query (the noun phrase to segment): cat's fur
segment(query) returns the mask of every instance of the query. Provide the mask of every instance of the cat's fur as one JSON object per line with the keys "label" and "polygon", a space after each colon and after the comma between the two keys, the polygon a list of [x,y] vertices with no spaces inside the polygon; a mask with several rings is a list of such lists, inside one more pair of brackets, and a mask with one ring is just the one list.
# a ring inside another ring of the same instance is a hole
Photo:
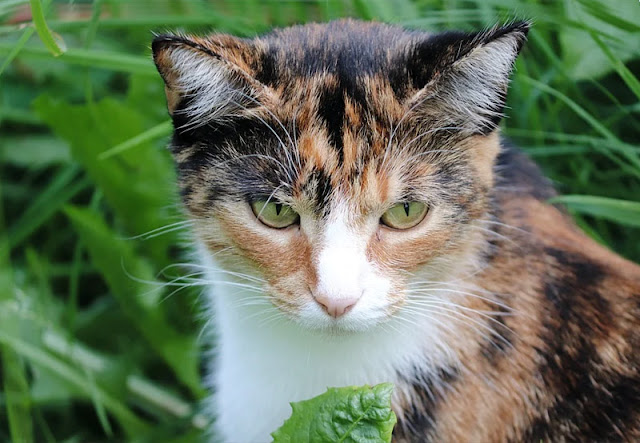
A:
{"label": "cat's fur", "polygon": [[[164,80],[175,131],[171,146],[176,162],[184,204],[194,222],[194,234],[211,287],[208,292],[217,340],[211,381],[215,391],[211,400],[219,431],[226,441],[265,441],[290,413],[289,403],[321,394],[328,386],[395,383],[393,406],[399,421],[394,433],[395,441],[445,441],[640,440],[640,269],[587,238],[563,211],[545,202],[555,191],[526,157],[500,142],[498,128],[512,64],[526,38],[528,23],[516,23],[474,34],[452,32],[434,36],[376,23],[342,21],[287,28],[249,41],[228,36],[158,36],[153,43],[154,59]],[[394,231],[378,224],[382,212],[402,201],[423,201],[431,207],[425,221],[407,231]],[[292,206],[300,215],[300,224],[280,231],[258,222],[248,203],[269,198]],[[330,297],[361,296],[349,313],[333,319],[313,298],[320,293]]]}

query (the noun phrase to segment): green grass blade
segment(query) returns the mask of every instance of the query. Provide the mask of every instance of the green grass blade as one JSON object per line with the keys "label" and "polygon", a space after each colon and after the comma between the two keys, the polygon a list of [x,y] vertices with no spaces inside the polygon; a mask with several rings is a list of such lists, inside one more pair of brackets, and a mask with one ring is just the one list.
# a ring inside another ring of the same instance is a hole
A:
{"label": "green grass blade", "polygon": [[[174,27],[199,26],[205,26],[209,28],[222,28],[226,31],[241,35],[250,35],[252,29],[267,29],[266,25],[259,20],[242,17],[216,14],[209,7],[205,14],[179,15],[161,15],[157,14],[134,17],[108,17],[100,19],[100,29],[126,29],[137,28],[152,29],[156,28],[165,29]],[[88,20],[49,20],[51,25],[62,31],[76,31],[80,29],[85,29],[89,22]]]}
{"label": "green grass blade", "polygon": [[[640,25],[636,22],[626,20],[609,12],[606,6],[607,2],[601,3],[595,0],[577,0],[584,5],[585,9],[591,13],[595,17],[602,21],[607,22],[620,29],[629,32],[640,32]],[[614,6],[614,3],[610,4]]]}
{"label": "green grass blade", "polygon": [[591,36],[596,43],[601,49],[611,63],[613,67],[629,88],[635,94],[638,99],[640,99],[640,82],[618,57],[616,57],[609,47],[605,44],[599,36],[591,32]]}
{"label": "green grass blade", "polygon": [[30,0],[31,10],[33,22],[40,38],[47,49],[56,57],[62,55],[65,51],[64,42],[58,43],[48,26],[45,18],[42,4],[40,0]]}
{"label": "green grass blade", "polygon": [[4,327],[0,326],[0,344],[9,347],[15,352],[35,364],[45,367],[65,381],[76,387],[83,392],[88,393],[95,388],[97,394],[104,405],[119,421],[130,436],[140,436],[149,431],[149,425],[139,418],[124,404],[107,392],[87,379],[82,372],[45,351],[21,339],[6,332]]}
{"label": "green grass blade", "polygon": [[57,176],[51,184],[46,188],[43,191],[16,221],[9,228],[9,246],[14,249],[25,240],[37,229],[41,226],[66,203],[90,184],[86,178],[73,182],[78,172],[78,166],[69,166]]}
{"label": "green grass blade", "polygon": [[31,410],[29,394],[29,386],[25,375],[22,361],[19,355],[13,351],[10,347],[4,345],[0,347],[0,355],[2,359],[3,387],[9,424],[9,429],[12,441],[29,443],[33,441],[33,430],[31,416]]}
{"label": "green grass blade", "polygon": [[[29,443],[33,441],[33,433],[30,402],[29,387],[21,359],[10,347],[0,344],[0,363],[2,370],[2,388],[4,392],[10,434],[13,441]],[[0,302],[11,301],[14,294],[13,274],[10,259],[7,232],[4,228],[4,214],[3,189],[2,182],[0,182]],[[4,327],[14,333],[19,330],[17,322],[12,317],[3,321]]]}
{"label": "green grass blade", "polygon": [[42,125],[42,121],[34,114],[24,110],[16,109],[7,109],[7,107],[2,107],[4,108],[0,108],[0,122],[4,121],[8,121],[23,124],[31,125],[35,126]]}
{"label": "green grass blade", "polygon": [[608,139],[617,140],[617,137],[610,130],[605,127],[583,108],[574,101],[564,94],[550,86],[532,78],[523,76],[520,76],[519,79],[534,86],[539,89],[559,99],[572,109],[573,111],[583,119],[595,130]]}
{"label": "green grass blade", "polygon": [[564,133],[524,129],[518,128],[506,128],[506,134],[516,136],[530,138],[536,138],[540,137],[551,140],[567,144],[575,144],[604,147],[616,150],[629,150],[640,154],[640,147],[625,143],[619,140],[611,140],[600,137],[596,137],[582,134]]}
{"label": "green grass blade", "polygon": [[356,0],[355,3],[356,10],[361,17],[365,19],[372,19],[390,22],[397,22],[406,19],[414,18],[418,15],[416,6],[411,2],[407,0],[396,0],[392,1],[386,0]]}
{"label": "green grass blade", "polygon": [[[146,75],[156,77],[157,73],[150,59],[140,56],[135,56],[114,52],[90,50],[74,48],[68,50],[58,57],[53,57],[46,49],[33,47],[24,47],[20,53],[20,57],[49,60],[54,60],[67,63],[71,65],[83,66],[104,69],[121,72]],[[13,50],[15,45],[8,43],[0,42],[0,55],[9,55]]]}
{"label": "green grass blade", "polygon": [[95,411],[101,426],[106,436],[111,439],[113,436],[113,430],[108,418],[106,408],[102,400],[101,394],[96,382],[95,378],[91,372],[85,368],[84,374],[88,381],[88,384],[90,388],[89,394]]}
{"label": "green grass blade", "polygon": [[[126,375],[126,386],[130,395],[140,407],[147,409],[158,409],[168,416],[183,419],[192,416],[191,425],[197,429],[205,429],[209,422],[208,418],[200,414],[195,414],[192,406],[181,398],[152,382],[135,374]],[[60,334],[48,329],[43,336],[43,341],[47,348],[64,357],[71,362],[86,368],[97,373],[102,373],[115,364],[111,359],[96,352],[79,342],[71,342]]]}
{"label": "green grass blade", "polygon": [[173,125],[171,121],[166,121],[155,126],[134,137],[107,150],[102,152],[98,157],[99,160],[104,160],[109,158],[122,152],[153,140],[171,135],[173,129]]}
{"label": "green grass blade", "polygon": [[[530,84],[559,99],[563,102],[594,129],[597,132],[607,139],[614,141],[619,141],[618,137],[602,124],[582,107],[564,94],[557,90],[541,82],[529,77],[520,76],[520,80]],[[619,152],[632,164],[636,172],[640,174],[640,158],[634,150],[622,147]]]}
{"label": "green grass blade", "polygon": [[7,56],[0,67],[0,77],[4,71],[21,51],[31,37],[35,31],[36,28],[30,27],[25,30],[13,49]]}
{"label": "green grass blade", "polygon": [[604,218],[620,224],[636,227],[640,227],[640,202],[636,202],[595,196],[579,195],[565,195],[551,199],[550,202],[555,203],[561,203],[567,206],[570,210],[589,215]]}

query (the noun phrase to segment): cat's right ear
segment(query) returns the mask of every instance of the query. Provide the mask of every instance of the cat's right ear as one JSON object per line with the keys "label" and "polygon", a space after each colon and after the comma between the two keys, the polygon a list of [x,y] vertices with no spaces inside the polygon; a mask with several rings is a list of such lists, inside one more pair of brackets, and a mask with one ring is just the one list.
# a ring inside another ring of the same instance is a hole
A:
{"label": "cat's right ear", "polygon": [[510,75],[517,57],[525,41],[530,25],[526,20],[476,33],[449,32],[427,37],[418,43],[411,53],[407,69],[410,74],[411,83],[419,90],[406,104],[409,108],[424,103],[420,108],[422,113],[434,123],[444,127],[453,127],[470,134],[488,134],[496,128],[502,116]]}
{"label": "cat's right ear", "polygon": [[230,117],[256,105],[267,88],[255,79],[253,69],[256,52],[250,41],[226,35],[216,35],[204,38],[181,35],[159,35],[154,38],[152,45],[153,58],[157,68],[164,81],[169,113],[175,118],[178,113],[189,120],[192,125],[205,124],[210,121]]}

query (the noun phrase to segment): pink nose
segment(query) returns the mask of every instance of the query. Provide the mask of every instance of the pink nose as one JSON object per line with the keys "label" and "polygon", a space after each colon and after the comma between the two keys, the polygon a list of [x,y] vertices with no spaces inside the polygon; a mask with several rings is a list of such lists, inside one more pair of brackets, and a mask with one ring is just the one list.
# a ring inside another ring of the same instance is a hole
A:
{"label": "pink nose", "polygon": [[332,298],[322,295],[315,296],[314,294],[314,298],[318,304],[320,304],[327,313],[332,317],[337,318],[349,312],[358,301],[360,297],[337,298]]}

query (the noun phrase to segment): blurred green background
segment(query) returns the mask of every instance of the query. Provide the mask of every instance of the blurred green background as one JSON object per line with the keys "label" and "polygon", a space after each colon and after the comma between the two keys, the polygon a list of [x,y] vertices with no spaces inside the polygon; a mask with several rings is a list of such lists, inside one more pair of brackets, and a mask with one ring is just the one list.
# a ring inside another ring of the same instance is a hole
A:
{"label": "blurred green background", "polygon": [[203,317],[197,303],[201,288],[180,263],[189,260],[187,232],[175,195],[173,165],[165,148],[171,128],[165,108],[163,86],[151,62],[149,47],[153,31],[182,30],[197,32],[221,31],[250,37],[277,26],[349,16],[391,22],[423,30],[476,29],[517,18],[532,18],[534,26],[514,74],[503,132],[542,165],[580,226],[591,236],[630,259],[640,262],[640,3],[636,0],[597,1],[593,0],[297,0],[82,1],[0,0],[0,370],[0,441],[102,441],[107,440],[196,441],[208,422],[197,406],[204,393],[200,380]]}

